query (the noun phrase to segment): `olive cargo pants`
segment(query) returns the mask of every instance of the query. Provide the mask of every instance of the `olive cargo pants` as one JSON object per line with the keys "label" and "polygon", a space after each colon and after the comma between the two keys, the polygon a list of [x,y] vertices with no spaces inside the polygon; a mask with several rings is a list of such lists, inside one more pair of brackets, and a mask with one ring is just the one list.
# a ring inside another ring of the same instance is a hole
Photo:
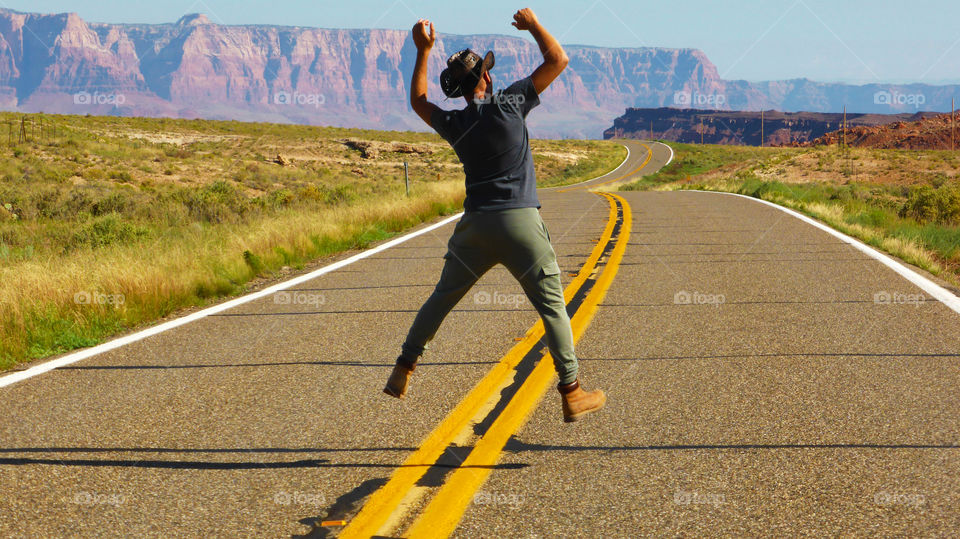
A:
{"label": "olive cargo pants", "polygon": [[441,277],[432,294],[420,309],[403,344],[401,358],[404,362],[413,363],[420,357],[448,314],[478,280],[497,263],[503,264],[522,286],[526,296],[543,320],[547,342],[561,384],[569,384],[577,379],[578,363],[575,353],[570,319],[567,313],[556,255],[550,242],[549,234],[536,208],[521,208],[489,212],[466,212],[458,223],[449,242]]}

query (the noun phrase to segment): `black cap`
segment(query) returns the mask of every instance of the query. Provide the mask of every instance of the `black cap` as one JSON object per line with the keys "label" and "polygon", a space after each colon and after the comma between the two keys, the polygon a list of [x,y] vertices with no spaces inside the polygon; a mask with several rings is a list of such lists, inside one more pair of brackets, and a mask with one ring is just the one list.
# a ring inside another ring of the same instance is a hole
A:
{"label": "black cap", "polygon": [[484,73],[492,69],[495,63],[494,53],[489,50],[483,58],[469,48],[453,54],[447,61],[447,68],[440,74],[440,82],[441,88],[445,95],[450,98],[460,97],[474,89]]}

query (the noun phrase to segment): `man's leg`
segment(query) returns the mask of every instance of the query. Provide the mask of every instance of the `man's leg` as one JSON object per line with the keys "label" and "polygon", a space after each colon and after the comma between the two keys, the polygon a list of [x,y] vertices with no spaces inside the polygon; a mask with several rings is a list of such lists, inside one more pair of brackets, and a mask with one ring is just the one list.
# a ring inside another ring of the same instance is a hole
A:
{"label": "man's leg", "polygon": [[521,285],[527,297],[543,321],[548,346],[561,384],[569,384],[577,380],[578,362],[575,352],[571,324],[566,308],[559,268],[547,230],[536,210],[513,213],[507,218],[516,221],[508,225],[518,236],[518,247],[508,246],[504,264]]}
{"label": "man's leg", "polygon": [[543,321],[547,343],[561,384],[568,384],[576,381],[578,373],[578,361],[576,356],[571,325],[564,299],[559,267],[553,257],[550,262],[527,269],[520,267],[518,272],[511,271],[521,284],[527,297]]}
{"label": "man's leg", "polygon": [[549,234],[538,213],[517,213],[515,223],[510,224],[519,247],[511,251],[505,264],[522,286],[527,296],[543,320],[548,346],[560,379],[558,389],[561,394],[564,422],[576,421],[588,414],[602,408],[606,400],[605,394],[599,390],[588,392],[581,389],[578,378],[578,361],[575,354],[571,324],[566,309],[556,256],[551,244]]}
{"label": "man's leg", "polygon": [[445,263],[440,279],[431,295],[420,309],[410,329],[402,347],[401,362],[412,367],[425,350],[428,343],[432,340],[446,316],[478,280],[485,273],[493,266],[493,262],[480,260],[466,260],[465,258],[475,259],[479,257],[459,254],[452,248],[445,256]]}
{"label": "man's leg", "polygon": [[488,271],[495,263],[480,247],[485,241],[477,234],[484,227],[476,225],[477,216],[467,213],[458,224],[448,244],[448,251],[444,257],[445,263],[439,281],[431,295],[419,310],[404,342],[401,353],[384,389],[385,393],[394,397],[401,398],[405,395],[410,377],[419,358],[435,335],[447,315],[484,273]]}

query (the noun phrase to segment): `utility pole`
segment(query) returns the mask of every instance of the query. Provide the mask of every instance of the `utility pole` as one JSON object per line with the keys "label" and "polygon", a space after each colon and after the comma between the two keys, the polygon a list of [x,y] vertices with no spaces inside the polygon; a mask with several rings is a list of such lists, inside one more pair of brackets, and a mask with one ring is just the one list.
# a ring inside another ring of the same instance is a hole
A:
{"label": "utility pole", "polygon": [[651,118],[650,125],[650,139],[651,141],[654,140],[653,121]]}
{"label": "utility pole", "polygon": [[764,131],[764,112],[765,111],[761,110],[761,132],[760,147],[762,148],[764,145],[764,140],[765,136]]}
{"label": "utility pole", "polygon": [[951,103],[951,151],[955,150],[955,98],[952,98]]}
{"label": "utility pole", "polygon": [[846,108],[844,104],[843,111],[843,117],[842,138],[843,142],[842,144],[842,148],[846,148],[847,121]]}

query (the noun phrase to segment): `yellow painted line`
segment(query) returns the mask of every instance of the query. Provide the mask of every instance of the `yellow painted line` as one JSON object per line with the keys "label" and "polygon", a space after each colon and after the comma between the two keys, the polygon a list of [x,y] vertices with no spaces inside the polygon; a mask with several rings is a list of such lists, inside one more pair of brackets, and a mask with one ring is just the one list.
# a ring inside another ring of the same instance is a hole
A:
{"label": "yellow painted line", "polygon": [[[467,427],[478,412],[502,385],[526,354],[538,344],[544,333],[543,321],[539,319],[522,340],[507,352],[496,366],[491,369],[424,440],[393,474],[387,483],[372,494],[361,510],[339,534],[339,538],[367,538],[377,534],[408,493],[431,466],[438,461],[446,449],[462,430]],[[608,221],[602,236],[578,274],[565,290],[564,297],[568,303],[594,271],[611,237],[616,224],[617,208],[611,198]]]}
{"label": "yellow painted line", "polygon": [[[461,466],[450,475],[438,492],[407,532],[406,536],[413,539],[422,538],[448,537],[453,533],[480,486],[485,482],[509,438],[523,426],[553,380],[554,370],[551,357],[548,353],[537,365],[512,399],[476,444]],[[628,243],[632,221],[632,215],[628,203],[619,195],[603,193],[607,198],[620,200],[623,210],[623,222],[616,245],[604,270],[584,302],[571,321],[575,341],[579,339],[589,324],[615,278]]]}
{"label": "yellow painted line", "polygon": [[652,158],[652,148],[641,142],[639,144],[647,149],[647,157],[641,165],[632,171],[616,178],[597,183],[592,183],[587,185],[575,186],[557,191],[560,193],[581,189],[590,189],[598,186],[616,182],[628,178],[641,170],[648,165]]}

